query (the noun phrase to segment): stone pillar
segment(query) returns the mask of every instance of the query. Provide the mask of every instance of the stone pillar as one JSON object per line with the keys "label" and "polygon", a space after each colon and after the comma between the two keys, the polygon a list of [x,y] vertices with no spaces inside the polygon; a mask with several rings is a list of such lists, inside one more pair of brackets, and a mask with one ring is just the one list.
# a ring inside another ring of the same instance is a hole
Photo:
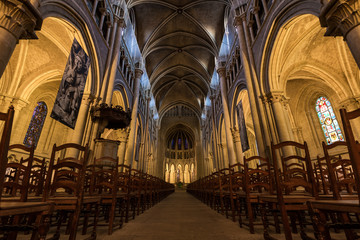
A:
{"label": "stone pillar", "polygon": [[127,142],[128,142],[129,133],[129,129],[127,128],[125,129],[120,129],[116,131],[116,133],[118,138],[117,138],[120,143],[118,150],[118,158],[119,164],[124,164],[125,155]]}
{"label": "stone pillar", "polygon": [[101,16],[101,17],[99,25],[99,29],[102,30],[104,22],[106,16],[106,12],[107,13],[105,8],[100,8]]}
{"label": "stone pillar", "polygon": [[236,158],[234,150],[234,146],[232,138],[231,128],[231,124],[229,110],[227,99],[226,75],[226,70],[224,66],[220,66],[219,68],[218,66],[217,73],[219,74],[220,80],[220,84],[221,94],[223,106],[224,115],[225,129],[226,138],[229,162],[230,166],[236,163]]}
{"label": "stone pillar", "polygon": [[237,161],[242,164],[243,164],[243,154],[241,142],[240,133],[238,128],[235,127],[231,129],[234,143],[235,147],[236,157],[237,155]]}
{"label": "stone pillar", "polygon": [[92,11],[92,15],[95,16],[97,7],[98,5],[99,0],[94,0],[92,8],[93,8]]}
{"label": "stone pillar", "polygon": [[272,92],[270,96],[269,95],[270,99],[271,102],[274,115],[275,121],[280,142],[288,141],[292,141],[291,135],[289,131],[288,124],[289,124],[285,115],[285,110],[283,104],[284,97],[282,93],[283,92]]}
{"label": "stone pillar", "polygon": [[[21,39],[38,39],[33,31],[41,29],[42,19],[37,9],[29,1],[11,0],[0,0],[0,44],[1,48],[0,55],[0,79],[20,38]],[[34,5],[37,6],[38,4]]]}
{"label": "stone pillar", "polygon": [[[282,92],[272,92],[270,96],[270,101],[271,101],[276,125],[279,138],[279,142],[290,141],[294,141],[292,132],[291,130],[289,131],[290,127],[287,125],[289,124],[288,117],[284,114],[287,114],[283,102],[285,98]],[[292,155],[295,153],[293,148],[291,147],[285,147],[282,152],[283,156],[287,156]],[[278,162],[278,167],[282,167],[282,162],[281,164],[280,159],[279,157],[277,158]]]}
{"label": "stone pillar", "polygon": [[141,69],[137,68],[135,70],[135,79],[133,97],[133,102],[131,119],[130,128],[129,139],[129,143],[127,147],[125,158],[125,164],[130,165],[134,164],[133,163],[134,154],[135,146],[135,140],[137,117],[139,98],[140,82],[143,72]]}
{"label": "stone pillar", "polygon": [[80,107],[76,124],[75,128],[72,135],[68,140],[68,142],[70,142],[78,144],[82,144],[85,128],[86,123],[90,107],[90,106],[93,102],[95,98],[93,95],[89,94],[83,94],[82,101]]}
{"label": "stone pillar", "polygon": [[216,115],[214,114],[216,113],[215,108],[215,96],[213,93],[210,97],[211,101],[212,113],[212,117],[213,135],[213,142],[212,146],[214,149],[213,148],[215,161],[216,163],[215,167],[218,171],[220,168],[220,158],[218,149],[217,145],[218,139],[218,137],[215,119]]}
{"label": "stone pillar", "polygon": [[360,68],[360,44],[359,46],[360,38],[360,0],[333,0],[329,1],[321,1],[322,5],[320,16],[320,22],[322,27],[326,27],[327,29],[325,36],[342,36],[347,43],[352,54],[359,68]]}
{"label": "stone pillar", "polygon": [[[360,106],[360,99],[353,98],[349,98],[341,102],[339,108],[346,108],[347,111],[353,111],[359,108]],[[360,138],[360,128],[354,126],[360,126],[360,119],[354,119],[350,121],[350,122],[353,127],[353,132],[356,140]],[[335,114],[336,114],[338,122],[340,120],[341,122],[341,118],[338,110]],[[345,137],[344,133],[343,131],[343,136]],[[344,125],[341,125],[341,129],[343,126]]]}
{"label": "stone pillar", "polygon": [[244,31],[244,27],[246,27],[245,14],[246,13],[242,13],[236,16],[234,21],[234,25],[237,31],[238,36],[239,40],[240,50],[240,54],[247,84],[250,106],[253,119],[254,128],[255,134],[258,150],[260,156],[266,156],[266,152],[265,147],[261,126],[261,121],[257,107],[256,103],[257,101],[257,96],[254,89],[255,88],[252,76],[250,63],[249,60],[247,50],[246,40]]}
{"label": "stone pillar", "polygon": [[117,21],[117,27],[115,41],[113,50],[113,54],[111,64],[110,73],[108,83],[106,89],[106,98],[105,104],[106,102],[109,106],[111,103],[113,93],[114,83],[116,78],[117,68],[119,63],[119,59],[121,51],[120,52],[122,37],[123,30],[125,27],[125,21],[123,18],[115,17],[115,21]]}

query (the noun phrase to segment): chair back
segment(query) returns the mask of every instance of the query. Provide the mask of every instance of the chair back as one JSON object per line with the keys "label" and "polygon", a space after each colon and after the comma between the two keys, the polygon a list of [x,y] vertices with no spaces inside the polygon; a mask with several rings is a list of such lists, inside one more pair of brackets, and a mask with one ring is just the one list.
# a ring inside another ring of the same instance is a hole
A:
{"label": "chair back", "polygon": [[[323,141],[322,145],[327,166],[329,174],[329,178],[331,186],[333,193],[334,199],[341,199],[340,191],[344,190],[349,194],[353,194],[355,185],[355,181],[350,159],[347,157],[349,156],[347,152],[344,152],[344,150],[347,151],[347,143],[339,141],[327,146]],[[339,155],[339,149],[343,152]],[[332,154],[335,150],[338,154]]]}
{"label": "chair back", "polygon": [[340,109],[340,113],[343,125],[343,129],[345,134],[346,142],[348,147],[350,158],[351,163],[353,168],[355,180],[356,185],[355,185],[359,198],[359,202],[360,200],[360,145],[358,141],[356,141],[354,135],[350,121],[351,120],[358,118],[360,115],[360,109],[358,109],[354,111],[349,112],[348,113],[346,109]]}
{"label": "chair back", "polygon": [[[282,198],[282,195],[287,195],[295,193],[300,189],[298,188],[303,188],[301,194],[308,194],[314,197],[318,197],[318,193],[316,189],[314,175],[308,149],[306,142],[303,144],[291,141],[287,141],[276,144],[271,143],[271,147],[274,164],[274,168],[276,187],[278,197]],[[288,154],[287,156],[279,156],[275,153],[282,151],[283,155]],[[283,171],[282,169],[282,173],[279,168],[279,164],[283,166]],[[290,152],[289,149],[294,150]]]}
{"label": "chair back", "polygon": [[[3,131],[1,136],[0,147],[0,192],[2,194],[4,181],[5,178],[6,166],[8,162],[8,151],[10,140],[13,121],[14,115],[14,107],[10,106],[7,113],[0,113],[0,121],[4,121],[4,126]],[[1,194],[0,194],[0,201],[1,199]]]}
{"label": "chair back", "polygon": [[[272,184],[272,179],[271,166],[268,158],[264,158],[260,156],[253,156],[249,158],[244,157],[244,172],[245,180],[244,185],[246,194],[250,194],[252,192],[256,192],[261,193],[266,192],[271,194],[273,193]],[[250,163],[254,161],[259,162],[256,164],[256,168],[249,167]]]}
{"label": "chair back", "polygon": [[98,158],[94,158],[93,165],[89,166],[92,170],[90,176],[91,181],[90,194],[94,195],[95,194],[116,194],[118,189],[118,158],[106,157],[102,157]]}
{"label": "chair back", "polygon": [[19,196],[21,202],[27,201],[27,199],[30,187],[30,176],[32,168],[34,157],[34,147],[27,147],[23,145],[19,144],[16,144],[9,146],[9,150],[13,150],[21,153],[22,156],[19,162],[13,162],[7,163],[6,168],[5,179],[3,187],[5,193],[11,195],[9,196],[15,197]]}
{"label": "chair back", "polygon": [[[44,198],[46,200],[50,197],[62,196],[71,197],[75,197],[79,199],[83,198],[84,182],[84,178],[89,154],[89,150],[88,146],[82,146],[78,144],[69,143],[58,146],[54,144],[50,160],[50,163],[46,179]],[[66,151],[72,148],[72,149],[76,149],[79,153],[77,157],[66,156]]]}

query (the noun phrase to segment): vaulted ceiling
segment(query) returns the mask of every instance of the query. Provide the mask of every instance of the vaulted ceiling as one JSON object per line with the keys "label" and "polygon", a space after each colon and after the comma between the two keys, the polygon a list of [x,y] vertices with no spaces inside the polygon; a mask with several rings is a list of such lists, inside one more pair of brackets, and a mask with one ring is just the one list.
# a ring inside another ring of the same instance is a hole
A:
{"label": "vaulted ceiling", "polygon": [[224,32],[224,13],[229,4],[229,0],[213,0],[209,1],[201,0],[128,0],[128,6],[131,17],[135,26],[135,31],[140,50],[145,60],[147,73],[149,78],[156,105],[159,112],[171,105],[178,103],[185,103],[191,105],[200,112],[204,105],[204,102],[210,88],[210,82],[215,66],[215,58],[219,52]]}

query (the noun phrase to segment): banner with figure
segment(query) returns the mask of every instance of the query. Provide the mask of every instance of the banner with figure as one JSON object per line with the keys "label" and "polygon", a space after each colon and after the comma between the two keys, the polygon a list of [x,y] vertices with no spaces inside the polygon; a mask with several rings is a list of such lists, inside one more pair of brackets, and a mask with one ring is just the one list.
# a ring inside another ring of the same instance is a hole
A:
{"label": "banner with figure", "polygon": [[244,152],[250,149],[248,139],[246,127],[244,115],[242,102],[241,100],[237,106],[238,121],[241,143],[242,147],[242,151]]}
{"label": "banner with figure", "polygon": [[60,122],[73,129],[74,129],[79,111],[86,81],[90,64],[90,60],[88,56],[80,45],[76,39],[74,39],[73,43],[67,63],[58,92],[51,115],[51,117]]}

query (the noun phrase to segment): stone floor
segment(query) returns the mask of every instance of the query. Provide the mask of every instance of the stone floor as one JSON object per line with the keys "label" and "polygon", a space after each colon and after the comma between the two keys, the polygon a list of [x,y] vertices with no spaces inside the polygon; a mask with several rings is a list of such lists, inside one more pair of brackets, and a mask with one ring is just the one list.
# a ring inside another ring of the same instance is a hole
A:
{"label": "stone floor", "polygon": [[[257,226],[255,230],[256,234],[250,234],[246,227],[240,228],[237,222],[233,222],[229,219],[213,210],[186,192],[180,190],[169,196],[161,202],[129,222],[120,229],[115,230],[111,236],[107,235],[107,227],[98,227],[98,239],[105,240],[168,240],[233,240],[243,239],[258,240],[263,239],[262,232],[262,226]],[[285,239],[283,235],[272,232],[271,236],[277,239]],[[76,238],[81,240],[87,238],[79,232]],[[344,234],[336,236],[335,240],[345,239]],[[311,226],[309,226],[309,237],[315,238],[311,230]],[[299,234],[294,234],[294,240],[300,239]],[[61,239],[68,239],[68,236],[62,234]],[[28,239],[22,237],[19,239]]]}

